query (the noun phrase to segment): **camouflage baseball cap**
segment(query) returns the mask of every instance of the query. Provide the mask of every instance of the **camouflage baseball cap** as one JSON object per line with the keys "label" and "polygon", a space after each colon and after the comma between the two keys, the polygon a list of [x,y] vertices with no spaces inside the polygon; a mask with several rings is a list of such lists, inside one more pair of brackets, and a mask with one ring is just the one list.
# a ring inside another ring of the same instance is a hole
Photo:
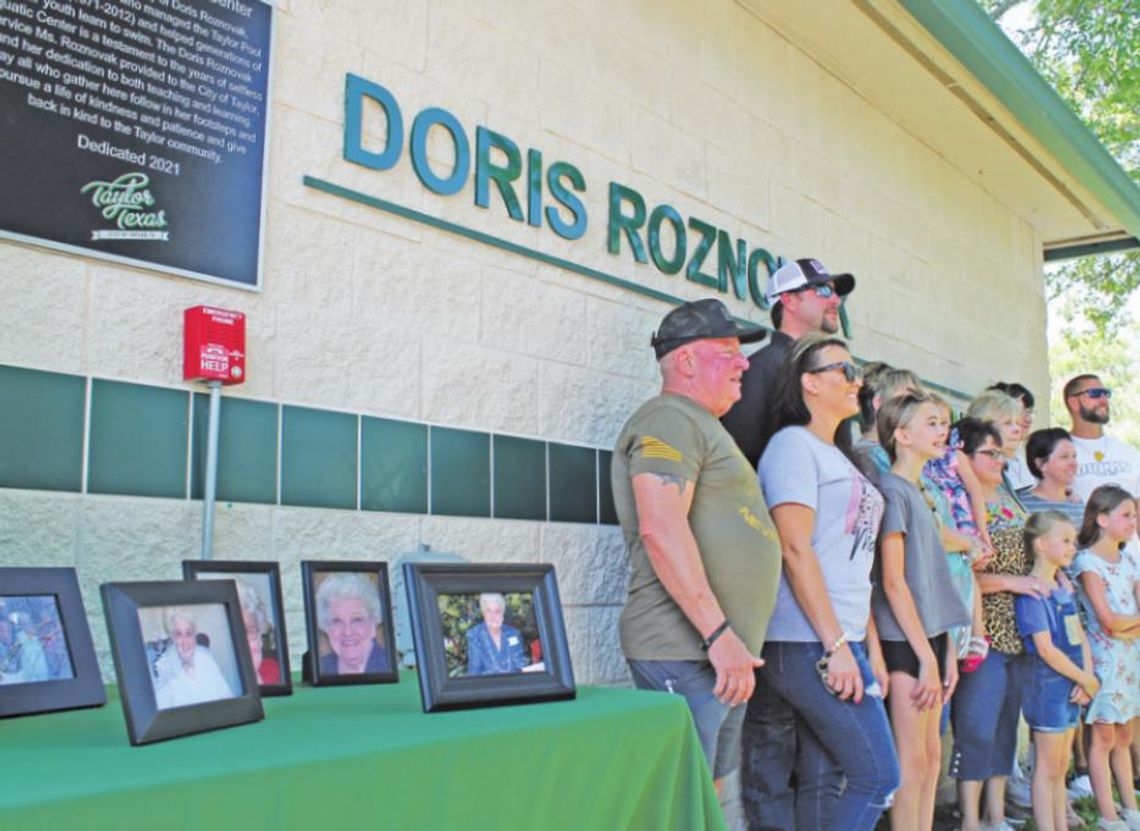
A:
{"label": "camouflage baseball cap", "polygon": [[759,326],[743,325],[736,321],[722,302],[713,297],[684,303],[670,311],[662,320],[658,330],[651,337],[651,343],[658,359],[684,344],[695,340],[713,338],[737,338],[743,343],[759,341],[767,336],[768,331]]}

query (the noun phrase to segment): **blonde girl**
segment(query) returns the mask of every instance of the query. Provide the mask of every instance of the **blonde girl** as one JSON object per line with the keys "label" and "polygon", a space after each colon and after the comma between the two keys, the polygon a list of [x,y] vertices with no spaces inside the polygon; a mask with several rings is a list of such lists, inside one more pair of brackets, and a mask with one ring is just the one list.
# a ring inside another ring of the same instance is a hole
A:
{"label": "blonde girl", "polygon": [[1088,704],[1099,688],[1098,678],[1093,674],[1090,651],[1080,623],[1072,585],[1062,570],[1070,565],[1076,552],[1076,529],[1065,514],[1053,510],[1032,514],[1024,529],[1024,547],[1034,563],[1032,573],[1049,590],[1041,596],[1023,595],[1014,598],[1018,630],[1024,639],[1029,659],[1023,697],[1023,712],[1033,734],[1036,757],[1032,785],[1032,805],[1038,831],[1067,831],[1067,799],[1065,779],[1073,736],[1080,717],[1080,706]]}
{"label": "blonde girl", "polygon": [[[1132,720],[1140,714],[1140,587],[1140,568],[1123,547],[1136,533],[1137,515],[1133,496],[1118,486],[1106,485],[1096,488],[1089,497],[1078,539],[1080,550],[1071,569],[1081,583],[1081,599],[1087,618],[1089,639],[1095,671],[1102,685],[1088,708],[1086,722],[1091,725],[1092,734],[1089,752],[1089,773],[1101,818],[1099,827],[1107,831],[1140,831],[1140,813],[1137,809],[1130,752]],[[1114,777],[1124,809],[1118,813],[1112,794],[1112,781]]]}
{"label": "blonde girl", "polygon": [[956,649],[947,634],[949,628],[969,624],[969,614],[953,585],[937,521],[920,482],[924,463],[945,453],[948,428],[939,405],[923,392],[908,392],[884,402],[877,416],[880,443],[891,459],[891,469],[879,478],[886,506],[880,534],[871,606],[885,663],[890,676],[889,714],[902,775],[889,815],[892,831],[913,831],[932,828],[935,796],[941,759],[940,726],[942,708],[956,686],[958,674]]}

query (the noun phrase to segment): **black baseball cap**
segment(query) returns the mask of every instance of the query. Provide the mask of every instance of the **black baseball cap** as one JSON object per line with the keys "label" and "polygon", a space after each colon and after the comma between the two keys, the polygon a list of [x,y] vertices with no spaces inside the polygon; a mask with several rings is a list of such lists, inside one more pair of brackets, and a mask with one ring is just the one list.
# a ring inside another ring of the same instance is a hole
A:
{"label": "black baseball cap", "polygon": [[725,305],[714,297],[684,303],[670,311],[662,320],[658,330],[650,338],[658,360],[681,345],[695,340],[715,338],[738,338],[743,344],[758,341],[766,337],[768,333],[763,327],[742,325],[734,319]]}

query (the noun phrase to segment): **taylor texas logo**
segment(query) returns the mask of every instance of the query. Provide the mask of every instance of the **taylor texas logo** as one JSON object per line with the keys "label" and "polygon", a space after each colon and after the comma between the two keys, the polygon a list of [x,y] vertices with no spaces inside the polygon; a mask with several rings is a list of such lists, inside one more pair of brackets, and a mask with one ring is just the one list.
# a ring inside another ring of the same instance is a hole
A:
{"label": "taylor texas logo", "polygon": [[149,188],[150,180],[146,173],[135,171],[123,174],[112,181],[95,180],[87,183],[79,190],[84,194],[90,194],[92,205],[99,210],[102,218],[115,224],[115,229],[104,229],[92,230],[92,240],[169,240],[165,210],[153,210],[157,203]]}

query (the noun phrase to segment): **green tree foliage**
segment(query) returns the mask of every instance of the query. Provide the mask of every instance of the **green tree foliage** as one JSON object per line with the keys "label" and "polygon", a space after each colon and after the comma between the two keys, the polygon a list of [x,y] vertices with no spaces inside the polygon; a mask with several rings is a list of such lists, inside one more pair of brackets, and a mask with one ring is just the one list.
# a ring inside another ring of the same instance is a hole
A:
{"label": "green tree foliage", "polygon": [[[980,4],[1022,50],[1038,70],[1091,129],[1134,180],[1140,180],[1140,4],[1135,0],[979,0]],[[1140,250],[1074,260],[1047,270],[1046,279],[1051,299],[1062,295],[1073,298],[1076,311],[1100,333],[1114,333],[1120,325],[1123,303],[1140,285]]]}

